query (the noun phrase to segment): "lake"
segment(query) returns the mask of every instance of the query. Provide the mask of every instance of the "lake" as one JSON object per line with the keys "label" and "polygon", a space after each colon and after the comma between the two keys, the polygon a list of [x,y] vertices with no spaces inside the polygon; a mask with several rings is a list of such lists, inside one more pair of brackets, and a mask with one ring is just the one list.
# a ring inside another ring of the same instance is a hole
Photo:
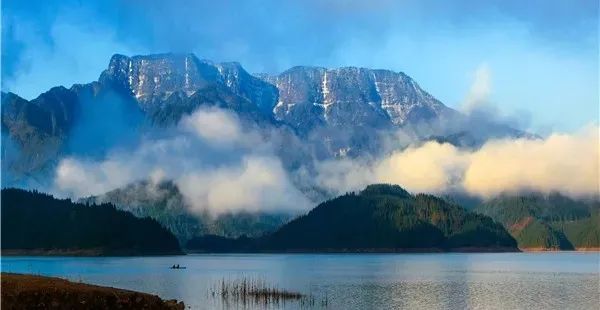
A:
{"label": "lake", "polygon": [[[193,309],[230,308],[266,308],[261,304],[234,304],[210,293],[224,281],[237,281],[244,278],[258,279],[276,287],[305,294],[313,299],[312,308],[326,306],[332,309],[448,309],[598,309],[600,302],[600,253],[559,252],[555,253],[441,254],[249,254],[197,255],[154,257],[2,257],[2,271],[63,277],[72,280],[157,294],[163,298],[182,300]],[[293,301],[269,305],[268,308],[305,308],[308,304]],[[187,268],[179,270],[168,269],[174,263]]]}

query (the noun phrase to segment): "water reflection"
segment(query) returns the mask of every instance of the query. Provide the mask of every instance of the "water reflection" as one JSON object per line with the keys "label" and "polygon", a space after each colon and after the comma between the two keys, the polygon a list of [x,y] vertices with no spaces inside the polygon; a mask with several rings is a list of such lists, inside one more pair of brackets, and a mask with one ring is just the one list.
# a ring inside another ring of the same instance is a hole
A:
{"label": "water reflection", "polygon": [[[316,297],[313,304],[293,302],[279,303],[271,308],[297,309],[322,307],[320,300],[327,295],[327,309],[414,309],[419,308],[436,309],[459,308],[484,309],[574,309],[596,309],[600,301],[599,258],[598,253],[505,253],[501,254],[393,254],[337,255],[195,255],[172,257],[123,258],[2,258],[2,271],[8,271],[66,277],[73,280],[142,291],[157,294],[165,298],[182,300],[192,308],[241,308],[211,295],[210,290],[223,279],[258,278],[281,289]],[[168,269],[174,264],[186,266],[185,270]],[[249,303],[246,308],[265,308]]]}

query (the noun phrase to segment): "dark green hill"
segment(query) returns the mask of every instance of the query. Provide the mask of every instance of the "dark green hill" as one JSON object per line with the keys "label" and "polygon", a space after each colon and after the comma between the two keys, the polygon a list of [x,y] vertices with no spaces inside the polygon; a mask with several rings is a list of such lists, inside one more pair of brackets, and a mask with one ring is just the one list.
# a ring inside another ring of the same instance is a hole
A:
{"label": "dark green hill", "polygon": [[[449,251],[453,250],[478,251],[495,251],[516,250],[516,242],[501,225],[496,223],[489,217],[470,212],[457,205],[450,204],[434,196],[421,194],[413,196],[398,186],[386,185],[371,185],[358,194],[350,193],[323,203],[304,215],[285,225],[275,232],[262,238],[249,242],[218,240],[214,238],[201,239],[188,243],[188,248],[195,250],[212,251],[211,247],[223,250],[291,252],[301,251],[312,252],[354,252],[373,251],[377,252],[400,251]],[[194,248],[202,245],[206,248]]]}
{"label": "dark green hill", "polygon": [[520,248],[529,249],[540,249],[571,250],[579,248],[600,248],[600,224],[598,220],[598,207],[583,201],[575,200],[557,193],[552,193],[547,195],[536,193],[522,195],[501,195],[487,201],[475,209],[479,213],[487,215],[502,223],[518,242]]}
{"label": "dark green hill", "polygon": [[1,244],[3,253],[42,254],[122,255],[156,255],[181,253],[177,239],[166,229],[154,220],[149,218],[138,218],[128,212],[118,210],[111,204],[89,205],[58,199],[46,194],[18,189],[2,189],[1,194]]}

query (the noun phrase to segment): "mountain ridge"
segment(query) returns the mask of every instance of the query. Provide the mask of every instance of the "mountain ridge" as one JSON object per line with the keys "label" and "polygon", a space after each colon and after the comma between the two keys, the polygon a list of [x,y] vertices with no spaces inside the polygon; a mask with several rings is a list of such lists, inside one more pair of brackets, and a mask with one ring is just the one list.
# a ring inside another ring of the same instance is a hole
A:
{"label": "mountain ridge", "polygon": [[389,70],[348,67],[329,69],[320,67],[296,66],[276,75],[251,75],[237,62],[218,63],[200,59],[193,54],[161,54],[128,56],[117,54],[111,57],[108,67],[100,73],[98,80],[85,84],[75,84],[68,88],[60,86],[52,88],[31,100],[26,100],[13,93],[2,93],[2,145],[14,146],[2,152],[3,184],[25,186],[30,180],[46,180],[57,163],[63,156],[80,156],[100,158],[116,146],[129,144],[149,129],[173,127],[185,116],[200,108],[219,108],[233,112],[243,121],[248,121],[273,130],[285,131],[297,136],[299,142],[312,145],[314,159],[323,159],[377,155],[385,142],[385,132],[389,135],[395,130],[407,128],[418,139],[423,140],[430,136],[445,137],[460,132],[462,138],[449,140],[453,143],[475,145],[483,143],[487,138],[519,135],[519,131],[492,124],[486,125],[490,135],[480,128],[442,128],[440,133],[415,133],[415,128],[428,127],[427,123],[464,123],[464,116],[445,105],[421,88],[414,80],[404,73]]}

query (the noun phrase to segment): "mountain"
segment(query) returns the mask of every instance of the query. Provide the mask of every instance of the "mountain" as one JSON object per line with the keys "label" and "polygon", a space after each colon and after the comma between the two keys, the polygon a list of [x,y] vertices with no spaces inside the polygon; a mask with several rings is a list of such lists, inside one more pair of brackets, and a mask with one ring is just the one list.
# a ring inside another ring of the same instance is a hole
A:
{"label": "mountain", "polygon": [[1,189],[1,219],[2,239],[1,245],[3,253],[28,254],[130,255],[153,255],[176,254],[181,253],[177,239],[167,230],[154,220],[147,218],[138,218],[127,212],[116,210],[114,206],[108,204],[96,205],[87,205],[74,203],[69,200],[61,200],[45,194],[17,189]]}
{"label": "mountain", "polygon": [[183,55],[173,54],[159,54],[155,55],[129,57],[121,55],[113,55],[108,68],[100,75],[99,82],[105,85],[109,84],[128,91],[136,98],[143,110],[148,111],[160,108],[174,94],[181,99],[190,98],[199,90],[217,87],[219,92],[228,92],[246,101],[246,105],[269,117],[273,117],[299,131],[306,132],[319,125],[338,126],[367,126],[377,128],[423,121],[436,118],[454,116],[457,112],[447,107],[419,87],[417,83],[405,74],[392,71],[350,67],[331,69],[316,67],[295,67],[275,76],[261,74],[256,77],[246,72],[238,62],[216,63],[205,60],[200,60],[192,54]]}
{"label": "mountain", "polygon": [[332,69],[299,66],[290,69],[276,76],[259,75],[266,81],[278,87],[279,97],[274,112],[276,119],[284,122],[297,129],[307,130],[320,125],[341,126],[353,125],[375,127],[398,126],[413,122],[418,122],[453,115],[457,113],[420,88],[417,83],[405,74],[391,71],[351,67]]}
{"label": "mountain", "polygon": [[[239,63],[220,63],[216,64],[206,60],[199,60],[194,54],[163,54],[129,57],[117,54],[111,58],[108,69],[100,74],[99,83],[118,89],[122,89],[132,95],[137,101],[140,107],[152,117],[156,113],[165,109],[176,114],[171,116],[175,122],[183,114],[191,112],[200,105],[212,105],[233,110],[241,114],[256,119],[263,117],[271,119],[271,111],[276,101],[277,91],[274,86],[251,75],[243,69]],[[190,106],[192,111],[172,110],[183,106]],[[159,118],[152,118],[157,122],[165,122]]]}
{"label": "mountain", "polygon": [[[385,137],[400,128],[413,130],[416,139],[425,139],[432,136],[462,144],[476,145],[490,137],[517,136],[521,133],[505,126],[487,124],[477,127],[461,125],[448,127],[428,125],[453,123],[462,124],[464,116],[441,103],[404,73],[351,67],[331,69],[316,67],[295,67],[276,75],[251,75],[238,62],[217,63],[199,59],[192,54],[161,54],[130,57],[116,54],[110,60],[107,69],[101,73],[98,80],[87,84],[77,84],[69,88],[55,87],[31,100],[26,100],[13,93],[2,93],[2,179],[5,186],[35,186],[51,179],[56,163],[65,156],[82,156],[90,158],[101,158],[115,148],[130,145],[145,133],[175,126],[181,118],[201,107],[217,107],[234,112],[241,120],[269,130],[279,132],[300,144],[308,145],[312,153],[302,157],[292,156],[282,158],[285,167],[297,167],[312,160],[376,155],[384,149]],[[422,133],[418,132],[420,128],[430,128]]]}
{"label": "mountain", "polygon": [[228,213],[217,215],[210,214],[208,211],[194,212],[186,204],[182,195],[175,184],[167,180],[158,184],[147,182],[140,182],[128,185],[128,186],[110,191],[102,195],[85,198],[80,200],[81,202],[98,204],[107,203],[113,204],[118,208],[129,212],[141,218],[148,217],[154,219],[168,229],[179,239],[182,244],[195,237],[211,234],[232,238],[236,238],[241,236],[258,237],[275,230],[290,220],[292,215],[284,212],[278,213],[246,212]]}
{"label": "mountain", "polygon": [[101,157],[109,150],[127,144],[152,128],[161,128],[175,125],[183,116],[191,113],[201,106],[227,109],[236,112],[243,120],[271,124],[273,120],[270,110],[275,101],[276,93],[275,87],[247,73],[239,64],[231,63],[216,64],[199,60],[192,55],[161,54],[157,55],[129,57],[118,55],[112,56],[107,70],[101,73],[99,80],[88,84],[77,84],[68,89],[63,87],[55,87],[32,100],[28,101],[12,93],[2,93],[2,144],[12,148],[3,148],[2,157],[3,184],[26,186],[33,180],[47,178],[60,158],[69,155]]}
{"label": "mountain", "polygon": [[600,248],[600,222],[598,216],[600,205],[572,199],[557,193],[545,194],[532,193],[520,195],[513,195],[505,194],[491,199],[476,207],[475,211],[489,216],[503,224],[506,228],[517,241],[520,248],[527,249],[552,250],[566,250],[596,248]]}
{"label": "mountain", "polygon": [[308,213],[291,221],[272,233],[256,240],[245,239],[231,240],[210,236],[191,240],[186,246],[189,250],[209,251],[218,250],[235,251],[313,252],[416,251],[450,251],[454,250],[495,251],[516,250],[517,243],[502,226],[488,217],[468,211],[457,205],[450,204],[439,198],[426,194],[411,195],[399,186],[380,184],[369,186],[359,193],[350,193],[322,203]]}
{"label": "mountain", "polygon": [[383,147],[382,135],[409,125],[419,126],[434,122],[457,120],[461,117],[460,113],[446,106],[425,91],[413,80],[402,72],[351,67],[330,69],[319,67],[296,66],[278,75],[257,75],[264,80],[276,86],[278,91],[278,99],[273,111],[274,118],[292,128],[307,140],[316,140],[322,142],[330,155],[337,157],[356,157],[366,155],[376,155]]}
{"label": "mountain", "polygon": [[7,178],[8,174],[22,175],[27,176],[43,169],[50,160],[57,159],[66,136],[74,107],[74,98],[69,91],[63,88],[56,88],[31,101],[25,100],[12,93],[2,93],[2,168],[4,184],[13,182],[12,178]]}

